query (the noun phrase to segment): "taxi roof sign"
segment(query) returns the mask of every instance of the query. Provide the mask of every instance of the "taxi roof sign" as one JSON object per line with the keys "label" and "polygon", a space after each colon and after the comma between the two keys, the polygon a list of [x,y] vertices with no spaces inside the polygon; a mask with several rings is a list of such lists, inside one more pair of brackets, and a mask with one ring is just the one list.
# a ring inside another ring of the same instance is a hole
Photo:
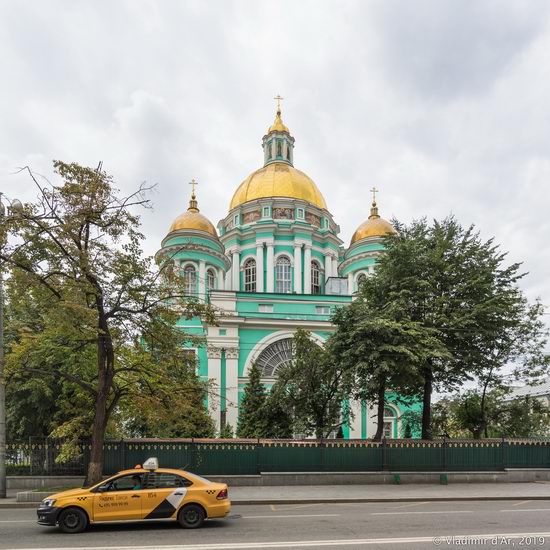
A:
{"label": "taxi roof sign", "polygon": [[151,457],[146,460],[143,464],[143,469],[148,470],[154,470],[158,469],[159,465],[158,464],[158,459],[154,457]]}

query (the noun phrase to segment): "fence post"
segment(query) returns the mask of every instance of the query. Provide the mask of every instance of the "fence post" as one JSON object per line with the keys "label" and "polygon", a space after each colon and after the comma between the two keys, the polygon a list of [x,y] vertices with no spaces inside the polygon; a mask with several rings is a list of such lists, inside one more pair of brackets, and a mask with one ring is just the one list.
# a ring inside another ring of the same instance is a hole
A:
{"label": "fence post", "polygon": [[128,467],[126,461],[126,443],[124,439],[121,439],[120,442],[121,453],[122,459],[122,469],[126,469]]}
{"label": "fence post", "polygon": [[322,437],[320,440],[319,447],[320,461],[319,459],[320,465],[320,470],[324,472],[326,470],[325,463],[324,443]]}
{"label": "fence post", "polygon": [[194,472],[196,471],[196,442],[195,444],[194,439],[193,437],[191,442],[190,463],[190,470]]}
{"label": "fence post", "polygon": [[501,446],[501,454],[502,470],[506,470],[508,460],[507,459],[507,446],[504,435],[503,437],[502,435]]}
{"label": "fence post", "polygon": [[382,442],[382,470],[388,470],[387,446],[386,437],[383,437]]}
{"label": "fence post", "polygon": [[255,454],[256,470],[256,474],[259,475],[260,473],[260,454],[261,450],[260,445],[260,440],[258,437],[255,446]]}
{"label": "fence post", "polygon": [[446,471],[447,467],[447,441],[445,436],[443,437],[442,450],[442,471]]}

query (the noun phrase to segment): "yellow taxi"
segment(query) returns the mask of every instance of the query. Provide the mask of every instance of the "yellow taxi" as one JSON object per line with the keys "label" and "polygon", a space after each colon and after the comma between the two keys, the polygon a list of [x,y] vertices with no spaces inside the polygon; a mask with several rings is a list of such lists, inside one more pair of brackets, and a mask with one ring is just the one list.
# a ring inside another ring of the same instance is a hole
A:
{"label": "yellow taxi", "polygon": [[78,533],[84,531],[90,524],[112,521],[130,521],[154,519],[166,519],[177,520],[183,528],[199,528],[208,518],[223,518],[229,513],[231,505],[226,484],[213,482],[184,470],[159,468],[157,459],[152,458],[130,470],[122,471],[98,484],[88,488],[74,489],[54,494],[43,500],[37,511],[39,525],[58,526],[64,533]]}

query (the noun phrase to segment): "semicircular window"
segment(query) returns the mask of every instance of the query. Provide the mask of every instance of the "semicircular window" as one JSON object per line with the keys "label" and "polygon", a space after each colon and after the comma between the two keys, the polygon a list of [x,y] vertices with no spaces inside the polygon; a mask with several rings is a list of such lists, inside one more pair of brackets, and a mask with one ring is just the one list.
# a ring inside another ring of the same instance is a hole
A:
{"label": "semicircular window", "polygon": [[293,353],[293,338],[285,338],[277,341],[267,346],[260,354],[256,362],[256,363],[260,370],[262,378],[274,378],[276,372],[280,367],[288,364],[292,361]]}

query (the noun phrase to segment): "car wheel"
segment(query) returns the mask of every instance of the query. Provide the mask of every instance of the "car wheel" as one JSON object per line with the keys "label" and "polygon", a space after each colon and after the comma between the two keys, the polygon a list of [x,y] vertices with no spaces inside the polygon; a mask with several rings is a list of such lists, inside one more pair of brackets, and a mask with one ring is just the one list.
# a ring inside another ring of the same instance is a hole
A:
{"label": "car wheel", "polygon": [[178,515],[178,522],[182,527],[192,529],[200,527],[204,523],[205,517],[205,513],[202,507],[198,505],[194,504],[189,504],[181,509]]}
{"label": "car wheel", "polygon": [[60,529],[65,533],[71,533],[69,534],[79,533],[85,530],[88,525],[88,519],[85,513],[81,510],[77,508],[71,508],[64,510],[60,513],[58,521]]}

